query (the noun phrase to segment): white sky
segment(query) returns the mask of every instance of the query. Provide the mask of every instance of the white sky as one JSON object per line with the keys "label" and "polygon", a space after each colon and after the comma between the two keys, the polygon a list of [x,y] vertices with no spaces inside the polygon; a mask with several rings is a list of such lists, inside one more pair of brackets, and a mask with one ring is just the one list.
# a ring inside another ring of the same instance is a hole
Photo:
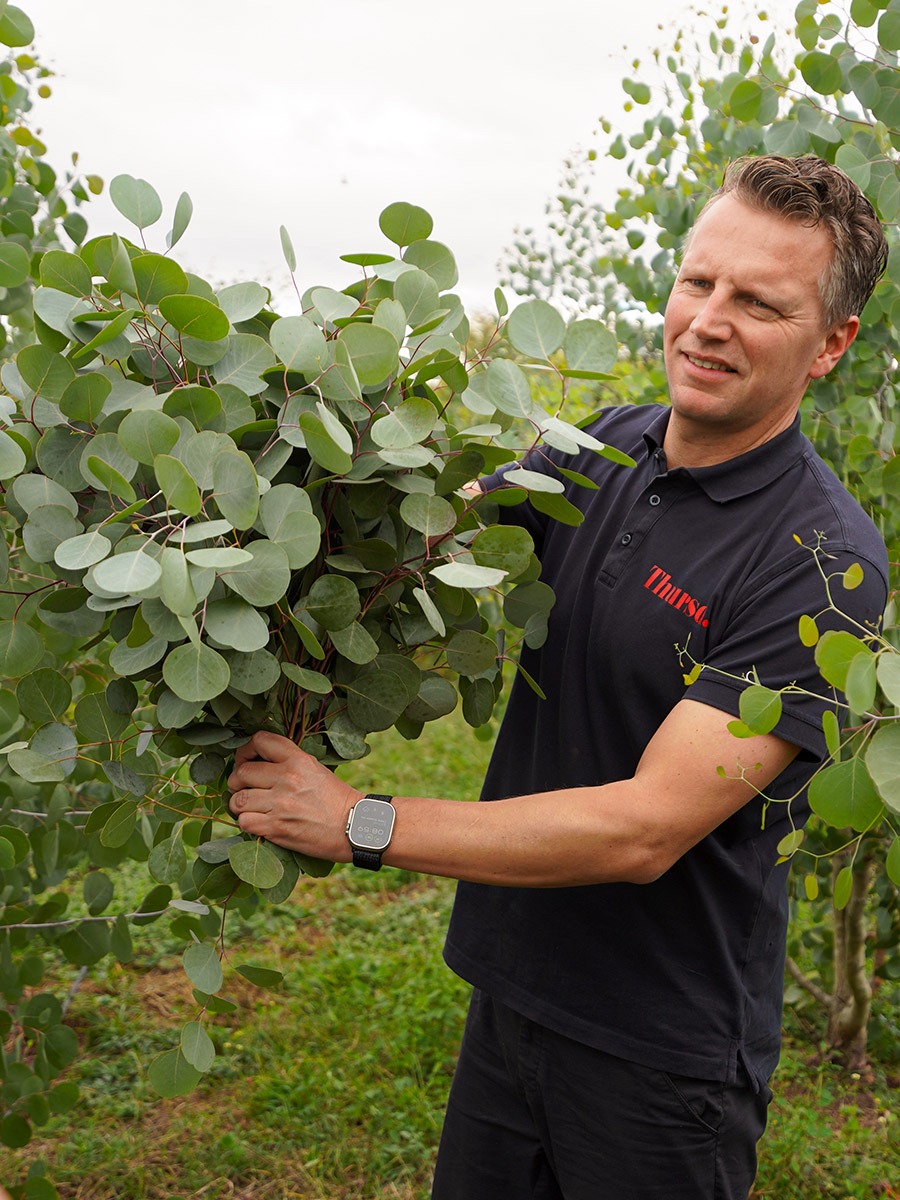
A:
{"label": "white sky", "polygon": [[[459,0],[442,7],[423,0],[157,0],[150,6],[125,0],[17,0],[35,22],[37,54],[58,73],[51,98],[37,103],[32,117],[48,146],[48,158],[59,171],[78,150],[80,169],[109,179],[122,172],[151,181],[164,200],[164,217],[147,233],[149,246],[162,252],[178,196],[185,189],[194,201],[194,221],[174,254],[183,265],[219,284],[257,278],[282,295],[290,282],[280,248],[279,225],[288,227],[297,255],[300,290],[314,284],[344,287],[356,273],[337,260],[340,253],[390,249],[377,226],[378,213],[393,200],[407,200],[429,209],[435,220],[434,237],[449,244],[461,266],[458,290],[468,308],[491,308],[499,260],[516,226],[541,225],[544,203],[557,187],[563,159],[575,147],[593,145],[599,116],[623,121],[621,82],[635,56],[649,62],[649,49],[671,47],[675,19],[709,31],[714,17],[695,18],[679,0],[638,0],[630,5],[601,0]],[[84,209],[93,234],[112,231],[137,236],[103,196]],[[598,163],[599,194],[613,197],[619,167]],[[785,21],[793,0],[773,0],[767,11]],[[753,14],[753,0],[735,0],[730,10]]]}

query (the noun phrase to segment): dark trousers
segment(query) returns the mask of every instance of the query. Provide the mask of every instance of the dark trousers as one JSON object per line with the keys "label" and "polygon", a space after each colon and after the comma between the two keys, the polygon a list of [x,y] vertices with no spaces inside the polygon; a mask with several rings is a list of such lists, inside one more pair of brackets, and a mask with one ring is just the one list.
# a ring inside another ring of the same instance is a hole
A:
{"label": "dark trousers", "polygon": [[747,1200],[756,1170],[756,1143],[764,1129],[770,1092],[756,1093],[751,1088],[680,1076],[631,1063],[556,1034],[476,990],[472,999],[457,1071],[452,1085],[434,1179],[433,1200]]}

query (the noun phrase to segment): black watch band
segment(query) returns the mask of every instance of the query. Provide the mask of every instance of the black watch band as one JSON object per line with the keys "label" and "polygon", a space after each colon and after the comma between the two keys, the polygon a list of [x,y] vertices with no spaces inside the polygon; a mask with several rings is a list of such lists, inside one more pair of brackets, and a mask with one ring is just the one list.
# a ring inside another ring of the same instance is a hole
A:
{"label": "black watch band", "polygon": [[[352,862],[355,867],[376,871],[382,868],[382,851],[360,848],[352,846]],[[371,799],[391,803],[393,799],[393,795],[373,793],[367,793],[362,799]]]}
{"label": "black watch band", "polygon": [[363,868],[376,871],[381,869],[382,863],[382,853],[373,851],[353,848],[352,853],[352,862],[355,867]]}

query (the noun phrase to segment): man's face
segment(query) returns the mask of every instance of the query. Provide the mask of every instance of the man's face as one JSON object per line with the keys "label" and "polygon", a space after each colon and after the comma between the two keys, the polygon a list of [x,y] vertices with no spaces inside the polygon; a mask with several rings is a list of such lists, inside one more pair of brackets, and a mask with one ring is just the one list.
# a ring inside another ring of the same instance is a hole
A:
{"label": "man's face", "polygon": [[810,380],[826,374],[853,340],[859,322],[855,317],[831,330],[825,328],[818,284],[832,257],[831,237],[823,226],[811,227],[751,208],[732,194],[723,195],[702,214],[690,239],[679,274],[666,308],[664,336],[665,362],[673,411],[673,424],[682,442],[702,445],[723,460],[776,436],[790,424]]}

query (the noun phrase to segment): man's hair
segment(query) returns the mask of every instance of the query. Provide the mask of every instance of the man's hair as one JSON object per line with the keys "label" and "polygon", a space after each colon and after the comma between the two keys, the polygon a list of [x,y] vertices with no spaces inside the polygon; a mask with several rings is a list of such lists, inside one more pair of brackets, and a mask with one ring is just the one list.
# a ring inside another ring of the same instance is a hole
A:
{"label": "man's hair", "polygon": [[768,155],[738,158],[727,167],[722,186],[711,196],[711,201],[729,193],[754,208],[775,214],[811,227],[823,225],[831,237],[833,252],[831,261],[819,283],[825,327],[829,328],[862,311],[887,264],[888,248],[883,228],[872,205],[853,181],[840,169],[813,155],[792,158]]}

